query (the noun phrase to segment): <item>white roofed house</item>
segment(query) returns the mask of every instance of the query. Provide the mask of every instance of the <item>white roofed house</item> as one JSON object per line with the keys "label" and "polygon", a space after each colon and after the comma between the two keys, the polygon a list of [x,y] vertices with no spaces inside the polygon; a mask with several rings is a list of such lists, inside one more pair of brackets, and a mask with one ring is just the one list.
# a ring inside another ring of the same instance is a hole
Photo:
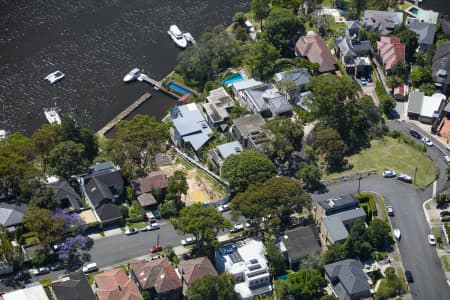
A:
{"label": "white roofed house", "polygon": [[222,131],[226,130],[227,126],[227,122],[230,116],[230,112],[233,105],[233,100],[223,87],[210,91],[205,103],[201,104],[202,111],[205,115],[208,122],[211,126],[216,126]]}
{"label": "white roofed house", "polygon": [[439,118],[439,117],[445,106],[446,102],[446,96],[440,93],[436,93],[431,96],[427,96],[422,92],[410,92],[408,100],[408,117],[412,119],[416,119],[423,123],[432,124],[435,119]]}
{"label": "white roofed house", "polygon": [[209,160],[215,167],[220,168],[227,157],[234,155],[240,154],[243,150],[243,148],[241,144],[237,141],[233,141],[233,142],[222,144],[218,146],[213,149],[208,151],[208,158]]}

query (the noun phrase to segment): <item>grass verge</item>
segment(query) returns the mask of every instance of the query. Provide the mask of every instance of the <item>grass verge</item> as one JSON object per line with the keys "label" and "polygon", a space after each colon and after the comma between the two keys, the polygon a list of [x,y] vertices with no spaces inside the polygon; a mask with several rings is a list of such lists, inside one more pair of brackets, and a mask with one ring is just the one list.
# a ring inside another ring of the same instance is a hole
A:
{"label": "grass verge", "polygon": [[438,171],[433,161],[419,151],[414,147],[407,144],[398,142],[397,140],[389,137],[385,137],[371,142],[371,147],[363,150],[360,153],[347,157],[349,164],[353,166],[352,168],[341,172],[332,173],[324,176],[324,180],[330,180],[371,169],[376,169],[379,175],[385,170],[390,169],[394,170],[398,173],[403,173],[408,175],[414,177],[415,168],[417,168],[416,179],[414,185],[420,188],[424,188],[434,181],[437,175]]}
{"label": "grass verge", "polygon": [[444,255],[440,257],[443,267],[445,272],[450,272],[450,266],[446,256]]}

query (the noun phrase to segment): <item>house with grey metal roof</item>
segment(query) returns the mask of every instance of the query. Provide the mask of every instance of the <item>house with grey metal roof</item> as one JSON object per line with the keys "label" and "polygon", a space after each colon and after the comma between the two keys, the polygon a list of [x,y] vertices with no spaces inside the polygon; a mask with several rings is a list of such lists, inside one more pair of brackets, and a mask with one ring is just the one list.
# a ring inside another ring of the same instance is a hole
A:
{"label": "house with grey metal roof", "polygon": [[450,69],[450,43],[442,43],[436,50],[432,62],[431,72],[433,81],[436,86],[441,89],[442,92],[447,93],[450,89],[449,90],[450,84],[450,75],[449,77]]}
{"label": "house with grey metal roof", "polygon": [[227,122],[229,119],[231,109],[233,105],[233,100],[223,87],[210,91],[206,99],[205,103],[201,104],[202,111],[203,111],[210,126],[216,126],[223,131],[227,128]]}
{"label": "house with grey metal roof", "polygon": [[189,103],[189,104],[178,106],[173,108],[171,117],[173,124],[174,134],[173,138],[177,146],[184,150],[191,149],[196,153],[211,139],[210,134],[213,132],[208,123],[198,107],[195,103]]}
{"label": "house with grey metal roof", "polygon": [[292,113],[292,107],[287,98],[279,92],[279,90],[272,84],[265,84],[260,86],[249,88],[243,91],[240,101],[241,106],[254,113],[255,114],[259,114],[264,117],[269,117],[273,116],[284,115]]}
{"label": "house with grey metal roof", "polygon": [[82,205],[81,202],[80,197],[67,180],[61,178],[57,178],[59,179],[48,182],[48,186],[54,191],[56,197],[60,203],[59,208],[67,213],[74,212],[79,212]]}
{"label": "house with grey metal roof", "polygon": [[220,168],[223,163],[228,156],[240,154],[243,150],[243,148],[241,144],[237,141],[233,141],[233,142],[222,144],[209,151],[208,152],[208,158],[212,164],[219,168]]}
{"label": "house with grey metal roof", "polygon": [[110,161],[108,162],[98,163],[94,165],[84,174],[78,175],[77,177],[82,193],[97,219],[103,225],[114,223],[122,221],[122,214],[119,208],[119,201],[124,189],[124,182],[120,172],[120,168],[113,165]]}
{"label": "house with grey metal roof", "polygon": [[240,101],[242,96],[242,92],[247,89],[259,86],[264,84],[264,83],[260,81],[253,78],[250,78],[250,79],[238,81],[231,84],[231,90],[233,94],[233,96],[239,100]]}
{"label": "house with grey metal roof", "polygon": [[419,47],[419,51],[423,52],[425,51],[433,44],[436,31],[436,25],[431,23],[427,23],[421,22],[416,19],[410,18],[405,26],[416,33],[418,37]]}
{"label": "house with grey metal roof", "polygon": [[97,299],[87,279],[85,274],[81,271],[72,272],[63,277],[59,281],[54,281],[51,285],[51,290],[53,298],[57,300],[81,300],[79,299],[88,300],[93,300]]}
{"label": "house with grey metal roof", "polygon": [[427,96],[422,92],[418,92],[414,91],[409,94],[408,103],[408,117],[412,119],[416,119],[423,123],[432,124],[434,120],[438,118],[443,110],[446,103],[446,96],[440,93],[436,93],[431,96]]}
{"label": "house with grey metal roof", "polygon": [[4,226],[10,231],[14,231],[15,227],[22,224],[24,215],[28,213],[28,208],[26,204],[20,203],[14,203],[0,202],[0,225]]}
{"label": "house with grey metal roof", "polygon": [[350,38],[354,38],[358,36],[359,32],[360,27],[361,29],[361,24],[359,20],[352,20],[350,21],[346,21],[347,34]]}
{"label": "house with grey metal roof", "polygon": [[364,27],[368,30],[374,30],[378,32],[382,35],[387,35],[393,32],[395,28],[403,23],[403,13],[401,12],[382,11],[370,10],[364,10],[363,23]]}
{"label": "house with grey metal roof", "polygon": [[348,73],[357,76],[355,77],[368,76],[371,71],[371,66],[370,59],[372,52],[370,41],[365,40],[361,41],[347,37],[338,37],[335,41],[335,52],[337,56]]}
{"label": "house with grey metal roof", "polygon": [[283,72],[275,73],[273,77],[274,81],[278,83],[284,80],[292,80],[298,88],[298,92],[300,92],[305,91],[306,87],[307,83],[308,84],[312,77],[307,68],[299,68],[292,70]]}
{"label": "house with grey metal roof", "polygon": [[316,207],[316,215],[319,219],[323,215],[330,215],[350,209],[353,209],[359,207],[359,202],[353,194],[348,194],[334,199],[330,199],[322,200],[318,201],[318,205]]}
{"label": "house with grey metal roof", "polygon": [[347,210],[328,216],[323,216],[320,225],[320,237],[324,244],[331,244],[345,241],[349,234],[348,228],[357,220],[365,221],[366,214],[363,208],[358,207],[353,209]]}
{"label": "house with grey metal roof", "polygon": [[356,300],[371,297],[372,295],[368,277],[363,271],[363,266],[361,262],[353,259],[348,259],[340,261],[334,263],[325,265],[325,277],[332,288],[334,294],[337,298],[342,299]]}
{"label": "house with grey metal roof", "polygon": [[297,263],[304,258],[309,255],[313,253],[320,254],[321,250],[321,245],[320,247],[318,236],[316,235],[315,228],[311,226],[302,226],[289,230],[285,231],[283,236],[279,244],[280,251],[287,257],[290,264],[290,268],[292,268],[292,265]]}
{"label": "house with grey metal roof", "polygon": [[233,120],[233,124],[230,131],[232,137],[236,140],[246,149],[252,149],[257,150],[264,153],[267,149],[267,144],[271,139],[270,135],[262,128],[266,121],[259,115],[246,115]]}

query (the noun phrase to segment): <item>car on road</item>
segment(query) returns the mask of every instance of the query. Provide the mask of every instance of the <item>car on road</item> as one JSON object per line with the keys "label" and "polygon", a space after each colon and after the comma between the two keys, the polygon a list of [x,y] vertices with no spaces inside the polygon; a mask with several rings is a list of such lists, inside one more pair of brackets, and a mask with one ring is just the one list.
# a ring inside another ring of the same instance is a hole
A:
{"label": "car on road", "polygon": [[63,269],[63,267],[64,267],[62,263],[58,262],[51,264],[49,267],[51,271],[55,271]]}
{"label": "car on road", "polygon": [[49,273],[50,271],[51,270],[47,267],[39,267],[41,268],[37,268],[32,270],[32,274],[36,276],[36,275],[40,275]]}
{"label": "car on road", "polygon": [[416,139],[420,139],[422,138],[421,134],[416,131],[412,129],[409,131],[409,132],[411,136],[415,137]]}
{"label": "car on road", "polygon": [[159,223],[155,222],[151,223],[151,224],[144,227],[139,230],[143,232],[146,231],[151,231],[160,229]]}
{"label": "car on road", "polygon": [[433,144],[432,141],[428,138],[427,137],[423,137],[422,140],[424,144],[430,147],[434,145]]}
{"label": "car on road", "polygon": [[427,237],[428,242],[431,246],[435,246],[436,244],[436,240],[434,235],[432,234],[428,234]]}
{"label": "car on road", "polygon": [[392,206],[386,206],[386,209],[389,216],[394,216],[394,210]]}
{"label": "car on road", "polygon": [[127,228],[125,232],[126,235],[132,235],[138,233],[138,230],[135,228]]}
{"label": "car on road", "polygon": [[368,83],[372,83],[373,79],[372,81],[372,76],[370,75],[368,75],[367,80]]}
{"label": "car on road", "polygon": [[152,253],[156,253],[162,251],[162,249],[163,249],[161,245],[158,244],[158,245],[153,246],[148,250]]}
{"label": "car on road", "polygon": [[157,209],[153,209],[155,210],[152,210],[152,212],[154,216],[156,219],[160,219],[161,217],[161,216],[158,210]]}
{"label": "car on road", "polygon": [[28,270],[22,270],[18,271],[14,276],[14,280],[16,281],[19,281],[26,280],[30,278],[30,274]]}
{"label": "car on road", "polygon": [[244,229],[244,225],[242,224],[235,224],[231,230],[230,228],[230,233],[235,233],[240,231]]}
{"label": "car on road", "polygon": [[449,165],[450,161],[450,156],[446,155],[445,154],[444,159]]}
{"label": "car on road", "polygon": [[402,173],[398,175],[397,178],[397,179],[408,183],[412,183],[412,177],[409,176],[405,174]]}
{"label": "car on road", "polygon": [[218,210],[218,211],[222,213],[223,212],[229,211],[231,208],[228,204],[223,204],[225,205],[221,205],[217,208]]}
{"label": "car on road", "polygon": [[382,174],[384,178],[391,178],[396,176],[396,175],[395,171],[391,170],[384,170]]}
{"label": "car on road", "polygon": [[196,238],[194,237],[188,237],[188,238],[181,240],[181,244],[184,246],[194,244],[196,242]]}
{"label": "car on road", "polygon": [[407,281],[411,283],[414,282],[413,276],[411,271],[409,270],[405,270],[405,276]]}
{"label": "car on road", "polygon": [[92,263],[90,263],[82,267],[82,269],[83,273],[87,273],[97,271],[98,269],[98,265],[94,262]]}
{"label": "car on road", "polygon": [[365,77],[361,77],[360,80],[362,86],[368,85],[367,84],[367,82]]}

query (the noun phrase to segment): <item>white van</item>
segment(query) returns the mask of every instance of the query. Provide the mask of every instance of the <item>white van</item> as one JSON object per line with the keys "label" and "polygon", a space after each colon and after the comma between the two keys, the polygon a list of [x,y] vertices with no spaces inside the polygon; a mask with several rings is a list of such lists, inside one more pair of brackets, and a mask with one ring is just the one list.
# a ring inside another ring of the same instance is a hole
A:
{"label": "white van", "polygon": [[83,273],[87,273],[95,271],[99,270],[98,269],[98,267],[96,263],[90,263],[86,265],[82,268]]}

